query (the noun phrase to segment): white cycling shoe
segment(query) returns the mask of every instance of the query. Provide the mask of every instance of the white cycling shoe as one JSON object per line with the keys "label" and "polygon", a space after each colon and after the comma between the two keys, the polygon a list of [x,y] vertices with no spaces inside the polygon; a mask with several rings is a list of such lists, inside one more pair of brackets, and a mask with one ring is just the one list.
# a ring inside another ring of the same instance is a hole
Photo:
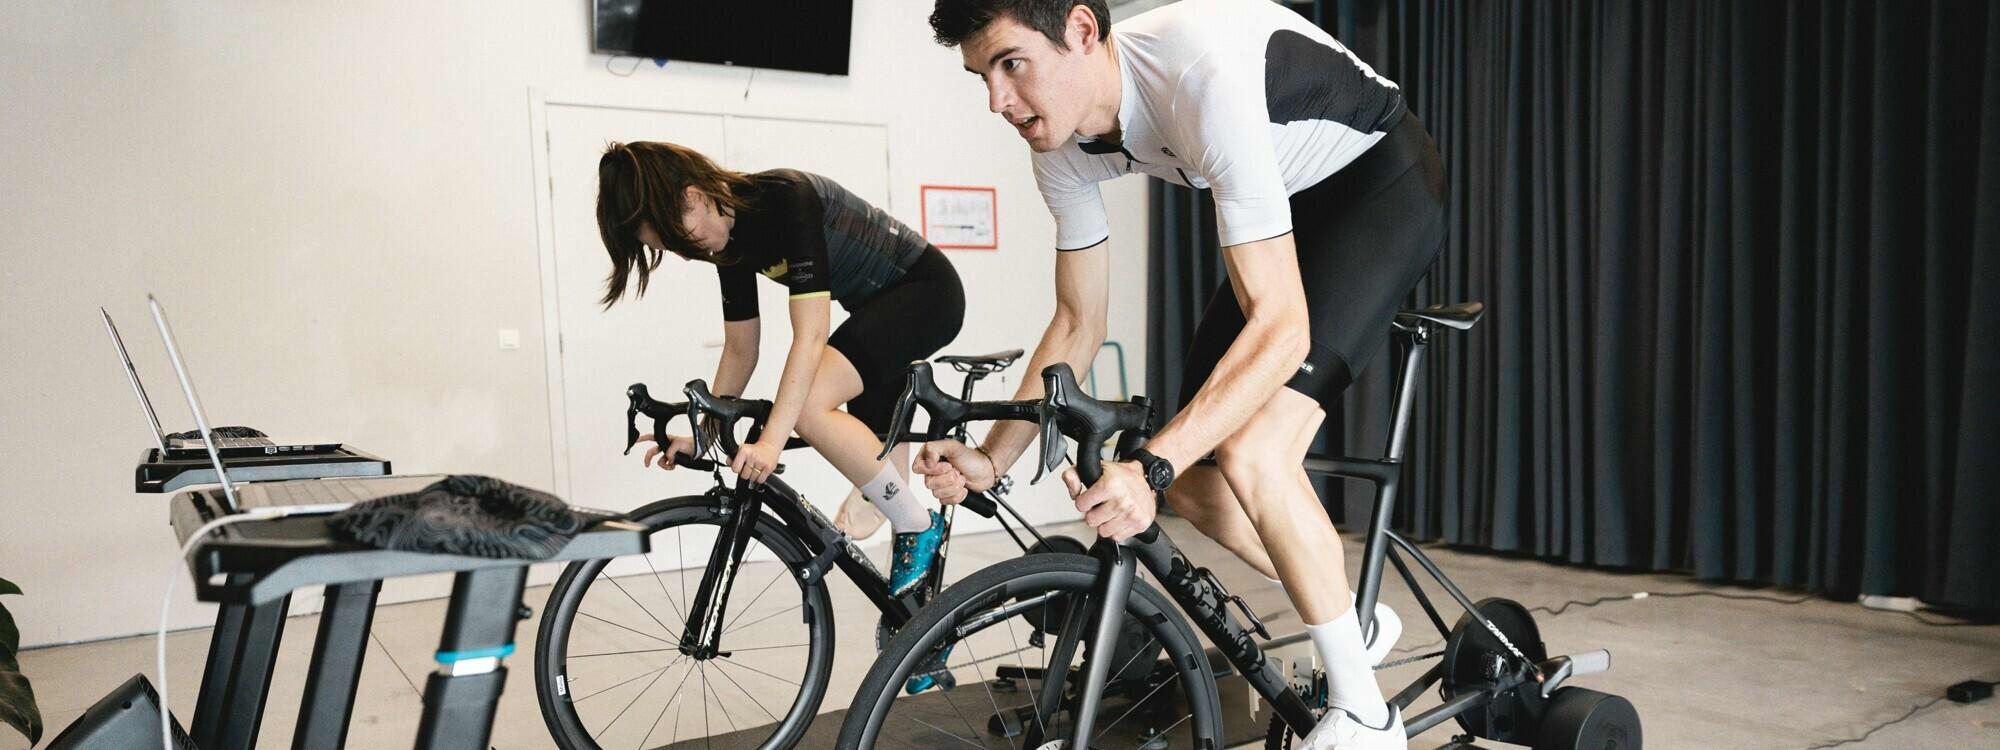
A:
{"label": "white cycling shoe", "polygon": [[1376,728],[1367,726],[1351,714],[1339,708],[1329,709],[1316,726],[1297,747],[1301,750],[1406,750],[1408,746],[1405,728],[1400,712],[1395,706],[1389,705],[1390,717],[1387,727]]}

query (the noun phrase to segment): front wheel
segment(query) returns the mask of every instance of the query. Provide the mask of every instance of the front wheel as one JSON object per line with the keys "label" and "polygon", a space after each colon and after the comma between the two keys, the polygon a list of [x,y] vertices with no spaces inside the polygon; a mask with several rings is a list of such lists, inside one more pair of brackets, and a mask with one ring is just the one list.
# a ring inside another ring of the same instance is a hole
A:
{"label": "front wheel", "polygon": [[[1043,554],[1007,560],[975,573],[946,589],[898,632],[879,655],[856,694],[842,727],[838,747],[879,748],[977,747],[1040,750],[1065,747],[1074,723],[1085,656],[1096,647],[1086,641],[1092,625],[1088,598],[1103,569],[1100,561],[1083,555]],[[1221,747],[1220,711],[1213,677],[1199,641],[1165,596],[1143,580],[1135,580],[1124,615],[1131,628],[1106,650],[1117,655],[1093,725],[1092,748]],[[935,671],[939,654],[956,687],[904,695],[908,678]]]}
{"label": "front wheel", "polygon": [[678,648],[717,533],[734,510],[728,496],[704,495],[662,500],[627,515],[648,530],[652,554],[570,563],[555,583],[544,609],[535,655],[536,687],[543,716],[557,745],[565,750],[668,746],[687,738],[731,734],[750,741],[738,745],[777,750],[796,746],[815,715],[826,690],[833,651],[834,621],[824,579],[807,582],[800,572],[813,556],[774,519],[760,516],[731,591],[719,654],[701,659]]}

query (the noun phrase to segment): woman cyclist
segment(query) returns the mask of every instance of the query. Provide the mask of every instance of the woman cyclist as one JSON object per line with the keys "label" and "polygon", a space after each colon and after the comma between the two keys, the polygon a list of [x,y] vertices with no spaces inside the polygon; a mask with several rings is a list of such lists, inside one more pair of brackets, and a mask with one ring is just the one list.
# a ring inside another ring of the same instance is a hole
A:
{"label": "woman cyclist", "polygon": [[[612,143],[600,159],[597,220],[612,265],[602,302],[607,308],[622,298],[632,280],[637,298],[667,254],[714,265],[721,291],[726,345],[710,388],[719,395],[739,396],[757,365],[761,327],[754,278],[760,274],[788,288],[792,340],[767,426],[757,442],[742,445],[729,466],[744,482],[762,482],[772,474],[785,440],[795,432],[806,439],[886,517],[895,534],[889,585],[900,596],[918,583],[936,557],[943,529],[938,513],[925,509],[907,489],[907,448],[899,447],[889,462],[876,459],[909,362],[929,357],[957,336],[965,310],[962,284],[944,254],[902,223],[823,176],[786,168],[747,174],[725,169],[696,151],[667,142]],[[647,435],[646,463],[672,470],[675,455],[695,452],[690,437]],[[849,318],[829,335],[829,302],[839,302]]]}

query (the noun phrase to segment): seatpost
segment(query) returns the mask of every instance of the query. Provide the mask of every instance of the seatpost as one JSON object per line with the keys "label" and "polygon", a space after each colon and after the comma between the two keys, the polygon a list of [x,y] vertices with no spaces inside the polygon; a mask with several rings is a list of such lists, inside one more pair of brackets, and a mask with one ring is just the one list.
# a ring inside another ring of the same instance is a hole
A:
{"label": "seatpost", "polygon": [[1400,483],[1400,464],[1407,440],[1416,384],[1424,350],[1428,344],[1431,331],[1429,323],[1421,321],[1408,328],[1397,326],[1398,335],[1408,344],[1395,395],[1395,415],[1387,452],[1387,461],[1395,465],[1389,474],[1376,480],[1376,498],[1370,519],[1360,574],[1356,587],[1356,617],[1365,640],[1373,641],[1375,634],[1374,608],[1379,596],[1384,559],[1388,551],[1388,526]]}
{"label": "seatpost", "polygon": [[1413,391],[1423,352],[1428,345],[1431,331],[1429,323],[1420,321],[1412,328],[1403,332],[1408,344],[1405,360],[1397,385],[1394,421],[1386,456],[1393,461],[1401,461],[1409,432],[1408,426],[1413,407],[1414,396]]}

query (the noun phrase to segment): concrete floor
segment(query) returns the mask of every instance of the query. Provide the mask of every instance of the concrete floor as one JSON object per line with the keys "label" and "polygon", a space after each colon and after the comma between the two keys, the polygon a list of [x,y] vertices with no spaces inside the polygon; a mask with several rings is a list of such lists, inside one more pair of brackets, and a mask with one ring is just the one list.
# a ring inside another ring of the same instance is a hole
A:
{"label": "concrete floor", "polygon": [[[1817,600],[1795,605],[1705,597],[1653,597],[1536,616],[1552,654],[1606,647],[1613,653],[1613,670],[1576,683],[1631,699],[1644,719],[1647,744],[1657,748],[1802,748],[1852,738],[1942,694],[1945,686],[1967,679],[2000,679],[2000,627],[1929,628],[1905,616]],[[348,742],[356,748],[408,747],[422,708],[408,678],[420,685],[435,649],[445,607],[442,600],[381,607],[374,631],[380,645],[369,650]],[[1637,592],[1712,591],[1767,596],[1772,593],[1702,586],[1678,576],[1617,574],[1433,547],[1428,552],[1473,598],[1504,595],[1533,607]],[[136,671],[152,672],[153,639],[135,638],[29,651],[21,655],[22,667],[32,677],[51,737],[109,689]],[[1940,702],[1847,748],[2000,747],[2000,699],[1967,706]],[[825,711],[844,708],[873,657],[873,610],[848,583],[839,578],[833,589],[840,635]],[[1168,531],[1197,563],[1207,563],[1281,635],[1301,629],[1280,591],[1176,519],[1166,519]],[[505,750],[553,747],[540,718],[532,682],[533,621],[523,625],[493,737],[493,746]],[[261,737],[263,748],[289,745],[316,617],[290,619]],[[175,714],[191,715],[208,632],[179,632],[169,636]],[[1435,633],[1399,581],[1389,580],[1383,595],[1407,623],[1398,656],[1432,650]],[[1004,534],[957,539],[951,567],[959,576],[1016,552]],[[1397,690],[1428,667],[1420,663],[1383,671],[1385,692]],[[1449,745],[1456,725],[1448,723],[1412,741],[1412,749]],[[26,747],[17,736],[0,731],[0,750]],[[527,600],[538,612],[548,588],[529,589]],[[1417,709],[1437,703],[1435,692],[1418,701]],[[1358,560],[1359,546],[1349,540],[1348,560]],[[1304,647],[1278,650],[1287,662]],[[1082,536],[1081,526],[1048,530]]]}

